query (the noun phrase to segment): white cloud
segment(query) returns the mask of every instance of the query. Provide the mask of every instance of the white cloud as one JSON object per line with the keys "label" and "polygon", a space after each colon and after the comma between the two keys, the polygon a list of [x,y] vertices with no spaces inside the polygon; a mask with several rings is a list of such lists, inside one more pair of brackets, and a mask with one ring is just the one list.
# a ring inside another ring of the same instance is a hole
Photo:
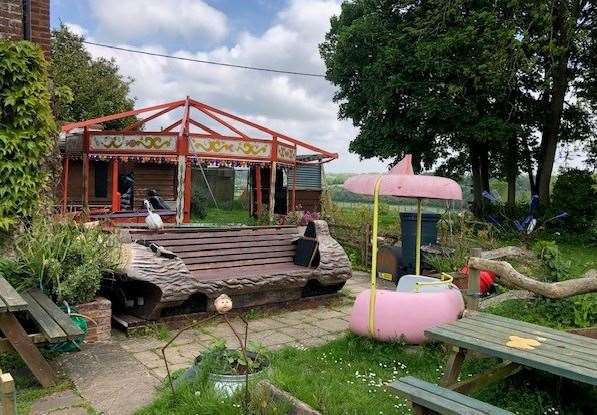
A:
{"label": "white cloud", "polygon": [[67,26],[70,31],[80,36],[86,36],[88,35],[88,31],[86,29],[79,25],[74,23],[67,22],[66,21],[65,26]]}
{"label": "white cloud", "polygon": [[194,39],[201,36],[216,40],[222,39],[227,33],[227,19],[225,14],[201,0],[91,0],[89,5],[100,26],[103,39],[109,39],[119,41],[135,39],[143,39],[149,36],[154,38],[183,39]]}
{"label": "white cloud", "polygon": [[[123,74],[133,77],[132,94],[138,98],[137,105],[141,106],[183,98],[187,95],[199,100],[262,124],[330,151],[339,153],[340,159],[325,166],[329,171],[359,172],[384,170],[387,165],[376,160],[359,161],[358,156],[348,153],[348,144],[358,133],[349,121],[337,119],[338,106],[332,100],[334,86],[324,79],[252,71],[146,56],[87,45],[91,55],[115,58]],[[328,29],[330,16],[339,12],[339,2],[330,0],[292,0],[277,16],[271,26],[260,35],[247,32],[241,33],[233,45],[216,47],[210,50],[198,51],[183,50],[167,51],[163,47],[147,43],[141,46],[132,46],[123,41],[119,46],[200,59],[276,68],[305,72],[324,73],[324,66],[318,52],[318,46]],[[130,11],[129,1],[116,3],[110,0],[102,3],[113,3],[111,7],[104,5],[100,8],[110,11],[110,18],[118,11],[118,24],[98,15],[98,31],[104,36],[116,36],[133,29],[120,27],[135,16],[123,17]],[[167,7],[164,3],[174,3],[174,0],[160,1],[160,13],[171,13],[165,9],[180,10],[187,0],[175,2],[179,7]],[[197,120],[213,126],[209,119],[197,116]],[[176,119],[172,116],[158,125],[166,125]],[[158,43],[160,36],[150,36]]]}

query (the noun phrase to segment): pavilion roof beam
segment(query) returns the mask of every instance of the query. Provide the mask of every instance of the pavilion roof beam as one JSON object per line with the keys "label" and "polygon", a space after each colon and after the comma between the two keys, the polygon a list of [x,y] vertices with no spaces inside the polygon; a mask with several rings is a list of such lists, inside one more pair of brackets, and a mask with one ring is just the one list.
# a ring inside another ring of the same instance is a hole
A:
{"label": "pavilion roof beam", "polygon": [[162,104],[146,107],[140,109],[123,112],[106,116],[100,117],[78,122],[69,123],[62,126],[61,131],[67,132],[75,128],[82,128],[87,127],[91,125],[111,121],[136,115],[142,113],[161,109],[176,105],[181,105],[185,103],[185,100],[178,100]]}
{"label": "pavilion roof beam", "polygon": [[177,126],[181,124],[182,123],[182,119],[179,119],[163,129],[164,132],[169,132]]}
{"label": "pavilion roof beam", "polygon": [[164,109],[154,114],[143,119],[141,119],[126,126],[123,130],[124,131],[133,131],[137,129],[142,125],[143,125],[147,122],[158,117],[175,109],[179,107],[183,104],[177,104],[172,106],[171,106]]}
{"label": "pavilion roof beam", "polygon": [[181,120],[181,127],[179,132],[179,136],[181,136],[186,133],[187,135],[189,132],[189,128],[190,108],[191,104],[190,103],[190,99],[188,95],[185,100],[184,105],[183,116]]}
{"label": "pavilion roof beam", "polygon": [[209,111],[205,108],[203,108],[203,104],[200,103],[191,99],[191,102],[194,108],[195,108],[202,112],[209,117],[213,119],[219,123],[225,126],[232,131],[237,134],[241,137],[245,139],[249,139],[249,137],[241,131],[236,128],[224,120]]}
{"label": "pavilion roof beam", "polygon": [[205,125],[199,122],[198,122],[191,118],[189,118],[189,123],[196,126],[206,132],[213,135],[217,136],[221,136],[221,134]]}
{"label": "pavilion roof beam", "polygon": [[191,101],[195,108],[201,109],[203,112],[207,112],[211,111],[220,115],[227,117],[245,124],[266,133],[288,141],[309,150],[315,151],[332,159],[338,159],[338,153],[332,153],[289,136],[280,133],[232,114],[226,112],[198,101],[191,99]]}

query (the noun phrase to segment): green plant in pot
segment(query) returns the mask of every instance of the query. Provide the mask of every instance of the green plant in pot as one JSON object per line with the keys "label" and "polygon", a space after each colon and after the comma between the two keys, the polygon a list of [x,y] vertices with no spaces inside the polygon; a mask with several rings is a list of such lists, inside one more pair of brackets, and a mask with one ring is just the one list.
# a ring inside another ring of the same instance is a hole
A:
{"label": "green plant in pot", "polygon": [[261,377],[266,371],[270,364],[269,360],[264,353],[265,349],[261,345],[254,343],[249,344],[245,351],[228,348],[224,341],[218,341],[195,359],[194,365],[187,369],[174,383],[175,388],[184,381],[207,382],[212,382],[216,391],[224,396],[231,396],[237,391],[246,387],[246,381],[251,382]]}

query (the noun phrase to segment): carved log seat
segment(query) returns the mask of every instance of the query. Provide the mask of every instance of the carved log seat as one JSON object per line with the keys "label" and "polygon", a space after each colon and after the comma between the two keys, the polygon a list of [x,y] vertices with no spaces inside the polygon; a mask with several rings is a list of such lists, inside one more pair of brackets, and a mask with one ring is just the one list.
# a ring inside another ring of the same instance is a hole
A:
{"label": "carved log seat", "polygon": [[213,299],[223,293],[229,294],[237,308],[293,300],[300,298],[337,292],[351,275],[350,263],[343,249],[330,235],[326,221],[313,221],[306,232],[318,242],[310,267],[295,265],[297,240],[303,236],[295,226],[238,227],[234,228],[178,227],[167,228],[157,234],[142,227],[122,229],[122,238],[126,247],[126,263],[123,268],[125,278],[111,286],[111,295],[125,312],[142,318],[151,319],[177,314],[212,311]]}

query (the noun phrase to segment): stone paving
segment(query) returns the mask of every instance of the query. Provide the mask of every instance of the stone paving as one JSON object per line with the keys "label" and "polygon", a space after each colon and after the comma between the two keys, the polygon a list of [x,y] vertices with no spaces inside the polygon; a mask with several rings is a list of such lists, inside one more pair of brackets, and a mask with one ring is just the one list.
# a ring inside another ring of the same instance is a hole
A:
{"label": "stone paving", "polygon": [[[137,337],[127,337],[122,333],[114,331],[110,342],[86,346],[83,351],[64,355],[60,363],[73,382],[78,392],[67,391],[51,395],[35,403],[31,414],[76,415],[96,411],[103,414],[128,415],[152,401],[159,386],[167,374],[161,351],[166,341],[151,336]],[[341,295],[323,302],[296,304],[290,310],[272,309],[262,317],[249,319],[249,342],[254,341],[272,351],[287,346],[310,347],[324,344],[344,334],[348,328],[351,307],[355,295],[368,287],[368,274],[355,272],[352,278],[348,281]],[[218,340],[224,340],[230,348],[237,347],[238,341],[225,322],[220,321],[189,330],[180,335],[167,350],[166,357],[171,371],[188,367],[200,352]],[[242,334],[244,329],[239,318],[232,319],[233,326]]]}

